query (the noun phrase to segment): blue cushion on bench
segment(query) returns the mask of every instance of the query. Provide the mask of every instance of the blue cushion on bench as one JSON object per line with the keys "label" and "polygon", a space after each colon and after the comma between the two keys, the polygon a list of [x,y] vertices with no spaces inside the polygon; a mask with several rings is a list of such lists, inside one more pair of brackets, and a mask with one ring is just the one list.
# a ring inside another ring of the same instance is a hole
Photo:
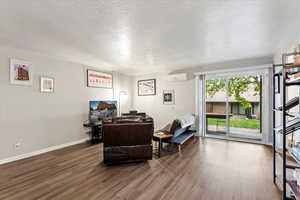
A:
{"label": "blue cushion on bench", "polygon": [[193,132],[187,131],[189,132],[186,132],[182,134],[177,137],[172,137],[170,140],[171,143],[182,144],[185,142],[194,135],[194,132]]}

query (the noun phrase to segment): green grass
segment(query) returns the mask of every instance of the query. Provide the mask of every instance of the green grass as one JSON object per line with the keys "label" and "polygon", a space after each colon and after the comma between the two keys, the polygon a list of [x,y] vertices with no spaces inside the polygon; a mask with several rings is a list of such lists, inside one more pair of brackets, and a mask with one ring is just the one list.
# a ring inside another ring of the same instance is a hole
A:
{"label": "green grass", "polygon": [[[260,120],[250,119],[230,119],[230,125],[231,127],[242,128],[259,129],[260,129]],[[225,126],[225,120],[221,119],[208,118],[208,125],[216,125],[218,120],[218,126]]]}

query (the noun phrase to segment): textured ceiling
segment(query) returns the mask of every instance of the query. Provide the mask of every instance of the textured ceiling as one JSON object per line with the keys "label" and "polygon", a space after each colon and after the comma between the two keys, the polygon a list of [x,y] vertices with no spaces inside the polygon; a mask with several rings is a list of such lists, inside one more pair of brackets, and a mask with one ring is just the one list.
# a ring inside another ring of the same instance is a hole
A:
{"label": "textured ceiling", "polygon": [[292,30],[299,19],[294,20],[299,8],[299,0],[290,0],[288,5],[285,0],[173,0],[81,0],[0,0],[0,44],[5,44],[15,47],[35,51],[67,60],[105,69],[117,70],[130,74],[149,73],[163,71],[169,71],[198,66],[202,64],[213,63],[225,61],[272,55],[282,40],[285,29]]}

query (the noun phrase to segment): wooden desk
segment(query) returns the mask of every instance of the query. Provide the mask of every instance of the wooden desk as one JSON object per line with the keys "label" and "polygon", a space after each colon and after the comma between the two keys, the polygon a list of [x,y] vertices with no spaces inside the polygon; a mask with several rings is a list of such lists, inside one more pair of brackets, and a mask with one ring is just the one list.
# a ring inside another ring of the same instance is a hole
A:
{"label": "wooden desk", "polygon": [[174,136],[171,134],[163,133],[162,135],[162,132],[155,132],[153,135],[153,139],[154,141],[158,141],[159,142],[158,149],[158,157],[162,156],[161,155],[162,145],[163,142],[168,140]]}

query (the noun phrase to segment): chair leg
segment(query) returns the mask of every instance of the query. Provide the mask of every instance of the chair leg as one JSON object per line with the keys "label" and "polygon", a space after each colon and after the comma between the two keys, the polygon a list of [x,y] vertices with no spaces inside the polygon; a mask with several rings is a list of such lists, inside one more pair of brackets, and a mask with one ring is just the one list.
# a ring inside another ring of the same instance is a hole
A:
{"label": "chair leg", "polygon": [[179,143],[178,147],[179,153],[178,151],[180,157],[181,155],[182,157],[181,145]]}

